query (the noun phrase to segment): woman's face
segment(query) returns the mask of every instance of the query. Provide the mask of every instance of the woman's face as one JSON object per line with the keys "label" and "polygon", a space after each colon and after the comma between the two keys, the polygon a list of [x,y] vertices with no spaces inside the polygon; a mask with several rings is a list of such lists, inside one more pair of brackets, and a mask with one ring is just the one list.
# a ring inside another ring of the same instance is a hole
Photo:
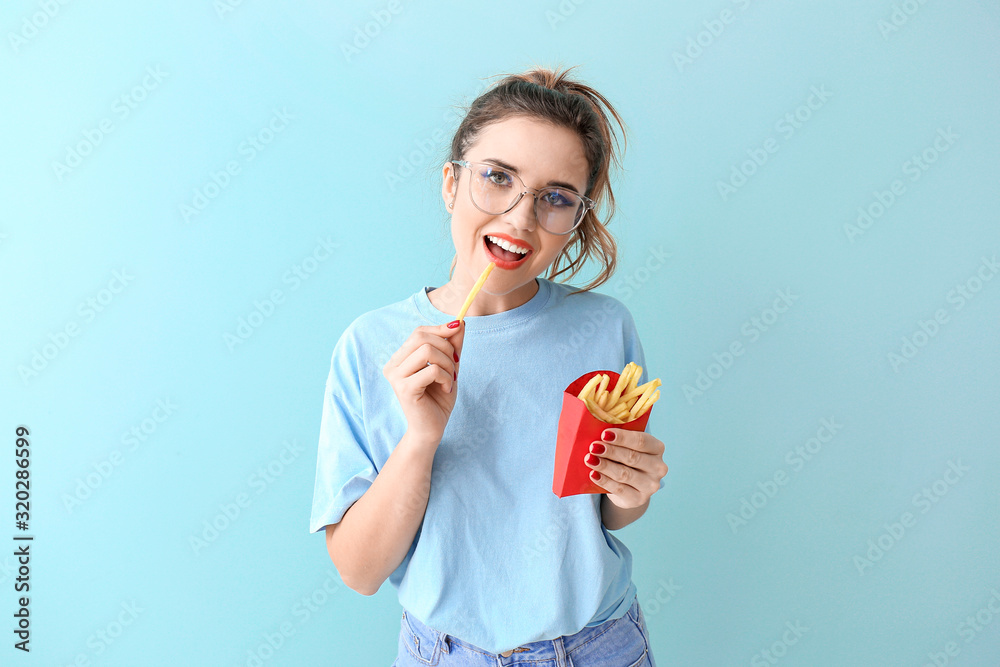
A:
{"label": "woman's face", "polygon": [[[499,237],[529,251],[525,259],[512,263],[498,262],[482,289],[485,294],[523,296],[524,303],[536,292],[534,279],[549,267],[573,235],[555,235],[539,227],[534,212],[534,198],[527,193],[509,212],[494,216],[479,210],[470,198],[469,185],[473,173],[468,169],[448,162],[444,167],[442,193],[446,206],[453,203],[451,228],[457,259],[453,281],[471,286],[490,262],[495,262],[498,257],[490,252],[499,252],[487,236]],[[519,176],[526,187],[536,189],[560,183],[581,194],[585,192],[589,168],[581,139],[571,130],[533,118],[518,116],[488,125],[462,158],[467,161],[493,164]]]}

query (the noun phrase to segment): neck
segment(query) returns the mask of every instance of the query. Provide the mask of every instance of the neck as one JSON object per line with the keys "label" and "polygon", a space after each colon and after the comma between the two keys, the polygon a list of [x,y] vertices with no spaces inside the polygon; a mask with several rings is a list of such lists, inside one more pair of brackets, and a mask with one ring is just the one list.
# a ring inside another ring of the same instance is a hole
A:
{"label": "neck", "polygon": [[[472,317],[496,314],[517,308],[531,300],[539,290],[538,282],[533,278],[531,281],[503,294],[495,294],[488,292],[485,286],[480,290],[466,314]],[[476,281],[466,276],[455,275],[446,284],[428,293],[428,297],[434,307],[449,315],[456,316]]]}

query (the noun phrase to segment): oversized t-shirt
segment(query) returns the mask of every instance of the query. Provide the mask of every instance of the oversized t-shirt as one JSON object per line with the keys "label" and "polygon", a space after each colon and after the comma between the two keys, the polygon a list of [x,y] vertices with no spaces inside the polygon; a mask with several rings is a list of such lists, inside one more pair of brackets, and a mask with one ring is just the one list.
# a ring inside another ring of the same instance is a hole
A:
{"label": "oversized t-shirt", "polygon": [[[529,642],[573,634],[625,614],[635,597],[630,550],[602,525],[599,493],[558,498],[552,490],[557,425],[566,386],[593,369],[621,371],[628,362],[646,363],[631,313],[616,298],[592,292],[572,294],[573,288],[538,277],[538,291],[526,304],[494,315],[466,316],[456,402],[433,462],[429,497],[425,515],[405,558],[389,577],[405,610],[430,627],[497,654]],[[425,287],[410,298],[363,314],[349,325],[335,346],[323,404],[310,534],[338,521],[367,490],[406,431],[406,421],[392,388],[382,373],[383,366],[417,326],[439,325],[454,319],[431,304]]]}

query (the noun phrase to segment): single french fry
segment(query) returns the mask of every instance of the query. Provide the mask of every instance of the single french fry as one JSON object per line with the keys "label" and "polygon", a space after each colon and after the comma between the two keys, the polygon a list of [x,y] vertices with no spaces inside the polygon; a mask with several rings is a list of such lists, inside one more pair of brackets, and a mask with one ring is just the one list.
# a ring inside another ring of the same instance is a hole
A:
{"label": "single french fry", "polygon": [[[655,386],[651,386],[635,403],[630,411],[630,415],[632,419],[637,418],[639,412],[647,401],[648,402],[653,394],[659,392],[655,388]],[[653,382],[659,382],[657,379]]]}
{"label": "single french fry", "polygon": [[608,407],[614,407],[619,401],[619,399],[628,383],[632,372],[634,364],[630,362],[621,373],[612,392],[608,400]]}
{"label": "single french fry", "polygon": [[607,374],[601,374],[601,381],[598,389],[596,392],[596,402],[602,409],[605,407],[607,399],[607,389],[610,379]]}
{"label": "single french fry", "polygon": [[640,406],[639,410],[636,416],[636,418],[640,417],[646,413],[659,398],[660,394],[657,389],[645,402],[644,404]]}
{"label": "single french fry", "polygon": [[633,390],[637,388],[638,382],[642,376],[643,368],[636,364],[627,386],[623,393],[626,394]]}
{"label": "single french fry", "polygon": [[620,419],[609,414],[605,411],[591,399],[589,397],[585,402],[592,415],[603,421],[610,423],[624,423]]}
{"label": "single french fry", "polygon": [[595,375],[588,381],[578,395],[578,397],[582,400],[589,396],[592,396],[594,390],[600,381],[600,375]]}
{"label": "single french fry", "polygon": [[483,285],[495,266],[495,263],[491,262],[487,266],[482,273],[470,291],[457,317],[459,321],[463,320],[476,295]]}

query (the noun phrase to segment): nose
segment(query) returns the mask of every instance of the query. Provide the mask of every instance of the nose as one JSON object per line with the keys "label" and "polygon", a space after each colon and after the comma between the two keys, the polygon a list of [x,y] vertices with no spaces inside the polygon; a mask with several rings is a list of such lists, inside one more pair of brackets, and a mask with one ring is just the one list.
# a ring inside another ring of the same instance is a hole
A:
{"label": "nose", "polygon": [[522,197],[513,208],[504,215],[505,219],[518,230],[533,231],[537,222],[534,208],[535,200],[532,193],[529,191],[524,193]]}

